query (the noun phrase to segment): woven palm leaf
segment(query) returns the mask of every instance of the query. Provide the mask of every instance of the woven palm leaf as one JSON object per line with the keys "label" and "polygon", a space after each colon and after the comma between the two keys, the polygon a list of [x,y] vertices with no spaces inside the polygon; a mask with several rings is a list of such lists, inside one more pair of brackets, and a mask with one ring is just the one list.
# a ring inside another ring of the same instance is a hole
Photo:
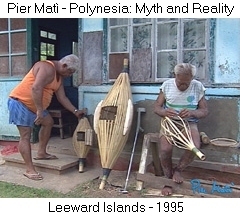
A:
{"label": "woven palm leaf", "polygon": [[84,168],[86,162],[86,158],[91,147],[92,143],[92,133],[93,131],[87,117],[82,117],[79,121],[79,122],[74,132],[73,137],[73,146],[76,153],[79,159],[79,172],[83,172],[83,168]]}
{"label": "woven palm leaf", "polygon": [[[103,175],[101,183],[98,189],[103,189],[105,185],[107,179],[111,171],[123,149],[127,141],[130,129],[132,122],[133,106],[132,101],[132,95],[130,85],[129,74],[125,71],[120,73],[118,77],[110,90],[106,96],[105,99],[100,102],[95,111],[94,118],[94,129],[97,135],[102,167],[103,169]],[[125,67],[128,66],[128,61],[125,60]]]}

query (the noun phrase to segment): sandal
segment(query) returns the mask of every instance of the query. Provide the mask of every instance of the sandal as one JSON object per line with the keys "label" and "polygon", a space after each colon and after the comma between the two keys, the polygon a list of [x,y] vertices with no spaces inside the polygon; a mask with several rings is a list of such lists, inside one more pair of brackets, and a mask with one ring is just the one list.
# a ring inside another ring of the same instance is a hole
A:
{"label": "sandal", "polygon": [[58,157],[54,155],[49,155],[51,154],[48,155],[44,157],[37,157],[39,156],[34,157],[34,160],[53,160],[58,159]]}
{"label": "sandal", "polygon": [[32,180],[42,180],[43,178],[41,174],[39,173],[31,173],[33,174],[29,173],[24,173],[23,175],[28,178]]}

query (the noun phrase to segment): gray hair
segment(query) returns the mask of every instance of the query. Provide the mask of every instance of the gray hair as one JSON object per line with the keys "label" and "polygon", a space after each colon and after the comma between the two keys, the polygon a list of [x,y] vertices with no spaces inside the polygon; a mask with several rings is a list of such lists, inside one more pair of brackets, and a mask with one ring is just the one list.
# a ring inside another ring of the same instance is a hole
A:
{"label": "gray hair", "polygon": [[194,65],[187,63],[179,63],[181,64],[177,64],[174,68],[174,72],[176,75],[182,73],[188,73],[192,74],[193,78],[196,74],[196,67]]}
{"label": "gray hair", "polygon": [[68,55],[64,57],[59,60],[62,64],[66,64],[68,69],[69,69],[73,70],[78,71],[80,64],[80,60],[76,55],[72,54]]}

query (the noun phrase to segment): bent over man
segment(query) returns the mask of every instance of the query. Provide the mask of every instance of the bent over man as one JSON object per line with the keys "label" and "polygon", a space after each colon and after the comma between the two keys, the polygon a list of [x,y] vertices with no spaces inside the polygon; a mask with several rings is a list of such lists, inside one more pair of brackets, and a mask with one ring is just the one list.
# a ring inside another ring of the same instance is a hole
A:
{"label": "bent over man", "polygon": [[39,147],[37,153],[36,159],[58,159],[55,155],[48,154],[46,149],[50,136],[53,124],[53,120],[46,109],[49,107],[54,92],[59,102],[68,110],[75,114],[75,116],[79,118],[84,114],[84,110],[78,110],[70,101],[65,94],[63,83],[64,78],[72,75],[79,67],[79,58],[72,54],[64,57],[60,60],[52,61],[48,61],[48,60],[36,62],[20,83],[11,91],[8,99],[9,119],[9,124],[16,124],[20,134],[19,146],[18,144],[19,151],[22,156],[26,166],[26,172],[23,174],[28,178],[34,180],[42,180],[43,178],[41,174],[37,172],[33,164],[32,159],[30,140],[31,136],[31,130],[34,124],[41,125],[39,133]]}

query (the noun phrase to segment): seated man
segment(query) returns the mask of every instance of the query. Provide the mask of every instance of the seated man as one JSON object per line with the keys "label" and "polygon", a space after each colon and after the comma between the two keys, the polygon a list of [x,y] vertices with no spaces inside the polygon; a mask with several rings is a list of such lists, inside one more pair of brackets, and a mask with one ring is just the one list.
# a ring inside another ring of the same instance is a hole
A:
{"label": "seated man", "polygon": [[[154,112],[161,117],[166,117],[173,118],[177,116],[177,115],[189,122],[192,138],[194,143],[197,148],[200,148],[200,137],[197,125],[198,120],[207,116],[208,112],[207,103],[205,97],[205,89],[201,82],[194,79],[196,72],[196,67],[188,63],[182,63],[176,65],[174,69],[175,78],[171,78],[163,83],[160,88],[160,92],[158,97],[154,105]],[[180,173],[194,160],[195,154],[187,149],[174,169],[172,166],[172,157],[173,145],[168,142],[167,138],[163,135],[163,131],[160,129],[160,159],[164,174],[167,178],[171,178],[177,183],[182,183],[183,179]],[[172,188],[166,185],[162,190],[162,194],[165,196],[172,194]]]}

